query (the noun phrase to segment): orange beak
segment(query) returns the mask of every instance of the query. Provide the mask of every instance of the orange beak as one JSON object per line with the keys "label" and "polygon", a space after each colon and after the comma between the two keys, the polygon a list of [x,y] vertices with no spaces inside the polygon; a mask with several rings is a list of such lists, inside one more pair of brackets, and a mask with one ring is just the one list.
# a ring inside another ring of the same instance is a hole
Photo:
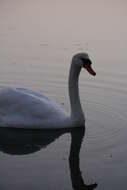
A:
{"label": "orange beak", "polygon": [[86,64],[84,67],[91,75],[95,76],[96,74],[96,73],[91,66],[91,65]]}

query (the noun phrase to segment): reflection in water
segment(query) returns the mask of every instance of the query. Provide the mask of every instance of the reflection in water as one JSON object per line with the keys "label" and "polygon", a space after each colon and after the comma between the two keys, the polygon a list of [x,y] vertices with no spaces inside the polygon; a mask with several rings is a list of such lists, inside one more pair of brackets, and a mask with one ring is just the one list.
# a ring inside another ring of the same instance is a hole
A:
{"label": "reflection in water", "polygon": [[96,188],[97,184],[96,183],[94,184],[86,185],[83,180],[80,169],[79,164],[80,166],[79,162],[79,158],[80,150],[82,142],[85,132],[85,128],[84,127],[76,130],[72,130],[71,133],[71,139],[72,137],[71,143],[70,154],[69,158],[70,170],[72,182],[73,189],[76,190],[91,190],[95,188]]}
{"label": "reflection in water", "polygon": [[13,155],[21,155],[33,153],[38,151],[43,148],[45,148],[51,143],[57,139],[57,138],[66,133],[70,133],[71,135],[71,144],[69,160],[70,171],[72,183],[72,186],[74,190],[91,190],[97,187],[97,186],[96,182],[95,184],[86,185],[83,180],[79,166],[79,158],[80,150],[82,142],[85,132],[85,128],[81,128],[72,129],[52,130],[34,130],[14,129],[1,128],[0,131],[0,151]]}

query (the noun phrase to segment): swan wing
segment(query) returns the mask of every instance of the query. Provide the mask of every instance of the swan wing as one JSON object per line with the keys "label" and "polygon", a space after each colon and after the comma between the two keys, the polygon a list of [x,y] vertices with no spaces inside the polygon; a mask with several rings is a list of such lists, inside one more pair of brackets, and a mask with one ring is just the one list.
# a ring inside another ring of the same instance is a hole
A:
{"label": "swan wing", "polygon": [[63,117],[65,113],[64,112],[58,105],[45,96],[41,94],[34,92],[31,90],[19,88],[8,88],[4,89],[0,89],[0,125],[26,125],[30,125],[34,124],[38,125],[43,123],[52,122],[57,118]]}

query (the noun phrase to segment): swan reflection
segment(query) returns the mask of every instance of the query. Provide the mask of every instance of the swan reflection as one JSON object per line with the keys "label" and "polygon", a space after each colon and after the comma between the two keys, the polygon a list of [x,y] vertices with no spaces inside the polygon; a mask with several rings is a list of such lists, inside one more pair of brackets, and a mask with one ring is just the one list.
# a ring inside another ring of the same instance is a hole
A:
{"label": "swan reflection", "polygon": [[88,185],[86,185],[82,177],[79,165],[79,157],[82,141],[84,137],[85,132],[85,128],[84,127],[82,128],[69,129],[55,130],[35,130],[13,129],[1,128],[0,131],[0,151],[1,151],[8,154],[15,155],[21,155],[33,153],[38,151],[43,148],[45,148],[50,144],[53,142],[62,135],[67,133],[71,134],[71,144],[69,158],[69,165],[71,178],[72,186],[74,190],[92,190],[97,187],[96,183]]}

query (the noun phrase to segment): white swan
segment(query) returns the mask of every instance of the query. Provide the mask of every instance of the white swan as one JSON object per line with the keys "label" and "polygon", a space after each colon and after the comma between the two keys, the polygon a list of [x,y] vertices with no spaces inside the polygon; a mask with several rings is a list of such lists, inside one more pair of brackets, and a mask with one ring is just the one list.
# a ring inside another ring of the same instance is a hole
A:
{"label": "white swan", "polygon": [[17,88],[4,88],[0,89],[0,126],[3,127],[27,128],[40,129],[45,129],[51,128],[49,129],[62,128],[66,128],[79,126],[83,126],[85,120],[83,112],[81,106],[79,96],[78,84],[78,80],[81,69],[82,68],[84,67],[90,74],[94,75],[96,74],[92,68],[91,65],[92,63],[89,58],[88,54],[84,53],[80,53],[73,56],[69,75],[69,91],[71,110],[71,114],[69,115],[62,110],[59,105],[58,105],[45,96],[32,91],[27,89]]}

